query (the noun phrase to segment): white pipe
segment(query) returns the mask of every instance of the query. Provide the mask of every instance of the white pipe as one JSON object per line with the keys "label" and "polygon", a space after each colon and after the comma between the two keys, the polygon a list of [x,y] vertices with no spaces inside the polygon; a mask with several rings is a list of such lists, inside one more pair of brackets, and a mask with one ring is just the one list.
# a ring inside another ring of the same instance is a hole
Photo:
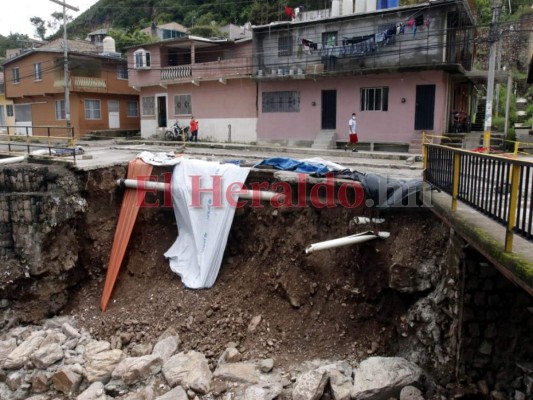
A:
{"label": "white pipe", "polygon": [[309,245],[305,250],[306,254],[312,253],[313,252],[332,248],[339,247],[351,244],[361,243],[378,238],[388,238],[391,234],[388,232],[379,232],[376,234],[371,231],[361,233],[317,243]]}
{"label": "white pipe", "polygon": [[[131,179],[117,179],[117,185],[135,189],[139,188],[147,190],[166,191],[170,191],[170,184],[168,183],[151,181],[146,181]],[[283,201],[284,195],[280,193],[267,191],[261,191],[247,190],[246,192],[238,194],[240,199],[247,199],[249,200],[256,199],[265,201],[269,201],[275,198],[279,201]]]}
{"label": "white pipe", "polygon": [[15,157],[5,158],[1,158],[0,160],[0,164],[8,164],[22,162],[26,160],[26,156],[17,156]]}

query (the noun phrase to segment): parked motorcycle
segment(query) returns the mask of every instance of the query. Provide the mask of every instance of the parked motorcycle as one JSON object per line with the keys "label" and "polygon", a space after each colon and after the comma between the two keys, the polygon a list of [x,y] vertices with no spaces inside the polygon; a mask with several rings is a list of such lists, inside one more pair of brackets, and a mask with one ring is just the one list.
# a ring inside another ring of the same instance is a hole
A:
{"label": "parked motorcycle", "polygon": [[190,128],[188,127],[181,128],[178,123],[177,120],[171,127],[167,129],[164,135],[165,140],[178,141],[188,141],[189,139],[189,132]]}

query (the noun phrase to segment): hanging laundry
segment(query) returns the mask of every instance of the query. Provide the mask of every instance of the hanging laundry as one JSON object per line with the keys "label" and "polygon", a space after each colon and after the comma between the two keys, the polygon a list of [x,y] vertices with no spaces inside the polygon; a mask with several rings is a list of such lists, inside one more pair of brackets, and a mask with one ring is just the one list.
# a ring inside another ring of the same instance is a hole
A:
{"label": "hanging laundry", "polygon": [[413,38],[416,38],[417,28],[416,24],[413,28]]}
{"label": "hanging laundry", "polygon": [[302,40],[302,44],[303,46],[309,48],[307,49],[316,50],[317,48],[317,43],[314,42],[310,40],[303,38]]}
{"label": "hanging laundry", "polygon": [[414,27],[415,25],[415,20],[412,16],[408,21],[407,19],[406,25],[410,27]]}
{"label": "hanging laundry", "polygon": [[294,9],[286,5],[285,8],[285,13],[289,18],[293,19],[295,16]]}
{"label": "hanging laundry", "polygon": [[430,25],[430,19],[429,15],[427,15],[425,21],[425,25],[428,29]]}
{"label": "hanging laundry", "polygon": [[406,24],[402,23],[400,25],[400,34],[402,34],[402,36],[405,32],[405,25]]}

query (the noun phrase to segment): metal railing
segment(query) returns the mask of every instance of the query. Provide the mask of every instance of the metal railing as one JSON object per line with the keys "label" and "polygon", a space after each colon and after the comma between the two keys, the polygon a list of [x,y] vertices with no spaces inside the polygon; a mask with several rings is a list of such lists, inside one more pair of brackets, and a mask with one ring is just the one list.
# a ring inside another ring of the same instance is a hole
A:
{"label": "metal railing", "polygon": [[533,162],[499,155],[472,152],[441,145],[424,143],[424,180],[439,189],[452,196],[451,212],[457,211],[457,201],[461,201],[502,225],[506,227],[505,248],[506,253],[512,251],[513,233],[533,242],[533,203],[532,199],[533,187]]}
{"label": "metal railing", "polygon": [[36,154],[36,150],[48,150],[38,155],[59,156],[72,156],[75,163],[76,159],[75,138],[74,128],[70,127],[50,126],[0,126],[0,152],[6,149],[8,154]]}

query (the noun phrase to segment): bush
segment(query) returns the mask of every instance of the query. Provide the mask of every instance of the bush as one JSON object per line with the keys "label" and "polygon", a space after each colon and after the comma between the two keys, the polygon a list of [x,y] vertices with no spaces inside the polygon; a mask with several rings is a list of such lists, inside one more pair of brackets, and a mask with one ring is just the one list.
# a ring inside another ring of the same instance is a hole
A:
{"label": "bush", "polygon": [[491,129],[498,131],[503,131],[504,129],[505,121],[505,117],[493,117],[492,120],[492,127]]}

